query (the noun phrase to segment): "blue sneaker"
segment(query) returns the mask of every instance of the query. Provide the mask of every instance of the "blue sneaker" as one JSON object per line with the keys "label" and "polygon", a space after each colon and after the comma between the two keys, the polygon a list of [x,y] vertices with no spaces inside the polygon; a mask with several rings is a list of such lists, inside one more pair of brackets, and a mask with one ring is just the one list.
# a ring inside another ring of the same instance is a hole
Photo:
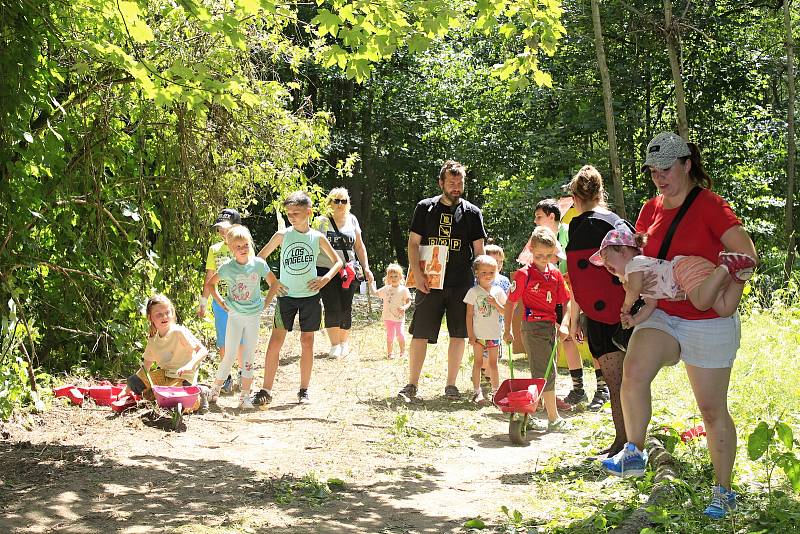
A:
{"label": "blue sneaker", "polygon": [[710,504],[706,507],[703,513],[710,518],[716,520],[724,518],[729,512],[736,509],[736,501],[737,493],[731,490],[727,490],[723,487],[719,485],[714,485]]}
{"label": "blue sneaker", "polygon": [[618,454],[601,462],[603,467],[608,473],[625,478],[630,477],[639,477],[644,475],[647,466],[648,456],[646,452],[642,452],[635,444],[629,442],[625,446]]}

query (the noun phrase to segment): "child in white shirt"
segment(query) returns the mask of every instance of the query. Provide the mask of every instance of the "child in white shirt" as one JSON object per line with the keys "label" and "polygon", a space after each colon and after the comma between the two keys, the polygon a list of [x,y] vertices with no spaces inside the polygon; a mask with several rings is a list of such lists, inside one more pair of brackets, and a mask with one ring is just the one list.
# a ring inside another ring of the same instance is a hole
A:
{"label": "child in white shirt", "polygon": [[497,274],[497,261],[489,255],[479,255],[473,262],[473,271],[478,284],[469,289],[463,301],[467,304],[466,321],[469,344],[473,347],[474,357],[472,376],[474,390],[473,403],[482,404],[486,402],[480,386],[481,369],[484,350],[488,351],[488,370],[493,396],[499,386],[498,357],[503,328],[501,322],[507,297],[505,292],[499,287],[493,284]]}

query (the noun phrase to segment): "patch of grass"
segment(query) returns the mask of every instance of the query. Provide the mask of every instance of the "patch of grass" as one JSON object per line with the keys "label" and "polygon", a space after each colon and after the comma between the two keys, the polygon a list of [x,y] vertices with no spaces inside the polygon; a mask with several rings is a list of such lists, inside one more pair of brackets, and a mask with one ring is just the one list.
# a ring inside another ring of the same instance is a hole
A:
{"label": "patch of grass", "polygon": [[282,505],[288,505],[300,502],[313,508],[321,505],[333,498],[336,491],[342,491],[345,487],[345,482],[337,478],[331,478],[326,481],[322,481],[317,478],[316,474],[312,472],[299,479],[285,475],[276,480],[267,481],[267,492],[276,503]]}
{"label": "patch of grass", "polygon": [[[713,522],[701,514],[710,497],[713,474],[705,439],[701,437],[684,443],[677,438],[678,434],[702,423],[683,365],[663,369],[653,383],[653,415],[651,432],[671,436],[679,481],[674,482],[672,496],[659,507],[649,510],[654,524],[648,532],[698,533],[703,532],[793,532],[800,518],[800,496],[793,491],[784,472],[748,458],[748,438],[762,420],[772,428],[779,419],[797,434],[800,417],[800,384],[795,371],[800,360],[800,310],[783,308],[775,311],[762,311],[756,305],[750,315],[743,319],[741,347],[732,372],[729,400],[730,409],[737,426],[738,447],[734,476],[734,489],[740,494],[738,511],[724,521]],[[604,475],[595,462],[585,460],[593,448],[610,438],[611,426],[608,414],[596,417],[590,414],[571,418],[575,433],[582,434],[584,450],[567,450],[532,468],[531,473],[504,474],[503,483],[520,485],[528,495],[507,506],[512,512],[498,515],[498,532],[607,532],[620,524],[647,499],[653,487],[652,472],[640,479],[621,481]],[[781,451],[790,449],[788,441],[783,441]],[[797,450],[798,440],[793,438],[791,445]]]}

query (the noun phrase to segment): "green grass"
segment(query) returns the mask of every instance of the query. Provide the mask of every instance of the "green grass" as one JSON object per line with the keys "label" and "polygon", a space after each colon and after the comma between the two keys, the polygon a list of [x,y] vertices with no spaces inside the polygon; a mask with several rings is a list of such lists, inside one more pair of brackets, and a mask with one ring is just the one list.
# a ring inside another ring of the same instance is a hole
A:
{"label": "green grass", "polygon": [[[709,496],[713,475],[704,438],[676,444],[674,454],[678,464],[678,474],[682,481],[675,484],[674,497],[652,511],[653,532],[792,532],[800,519],[800,501],[781,469],[774,469],[768,482],[768,467],[761,461],[751,461],[748,456],[748,437],[762,420],[772,427],[779,418],[797,432],[800,412],[800,382],[796,370],[800,360],[800,311],[762,312],[756,308],[743,322],[742,344],[733,369],[729,397],[730,409],[737,426],[738,446],[733,485],[740,494],[739,511],[719,523],[708,520],[701,513]],[[527,503],[515,503],[523,518],[524,528],[520,529],[519,520],[511,517],[498,527],[498,532],[605,532],[618,525],[647,498],[652,488],[652,473],[639,480],[609,479],[584,458],[595,444],[608,438],[609,421],[575,417],[576,431],[584,436],[583,449],[566,451],[539,468],[529,479],[530,495]],[[701,419],[682,364],[662,370],[653,385],[653,416],[651,431],[658,431],[666,426],[681,432],[701,423]],[[793,449],[797,449],[798,440],[794,439]]]}

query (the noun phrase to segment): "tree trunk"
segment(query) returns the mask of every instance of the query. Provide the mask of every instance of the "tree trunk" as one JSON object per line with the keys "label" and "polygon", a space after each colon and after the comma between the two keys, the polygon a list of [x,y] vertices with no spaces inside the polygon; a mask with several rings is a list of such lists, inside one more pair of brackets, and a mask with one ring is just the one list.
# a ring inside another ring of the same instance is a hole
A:
{"label": "tree trunk", "polygon": [[665,24],[665,31],[667,47],[670,65],[674,82],[676,102],[677,121],[678,133],[681,137],[688,141],[688,123],[685,102],[685,97],[678,51],[679,49],[678,33],[677,28],[673,26],[672,9],[672,5],[671,0],[664,0]]}
{"label": "tree trunk", "polygon": [[600,72],[602,85],[608,143],[616,213],[622,217],[627,218],[626,214],[620,164],[617,146],[615,123],[609,73],[604,48],[598,0],[591,0],[592,15],[595,37],[595,45],[598,65]]}
{"label": "tree trunk", "polygon": [[395,179],[390,179],[386,181],[386,190],[388,209],[388,215],[390,219],[390,243],[399,264],[407,268],[408,266],[407,249],[407,243],[404,231],[400,224],[395,187]]}
{"label": "tree trunk", "polygon": [[787,282],[791,274],[795,256],[795,233],[793,216],[796,151],[794,118],[795,88],[793,40],[790,7],[790,0],[784,0],[784,14],[786,38],[787,60],[787,85],[788,89],[787,110],[787,190],[786,197],[785,230],[789,244],[784,269]]}
{"label": "tree trunk", "polygon": [[374,94],[375,90],[374,85],[370,84],[365,88],[367,92],[362,115],[361,151],[363,179],[360,209],[360,220],[362,224],[362,236],[365,242],[369,241],[371,223],[373,190],[376,182],[375,169],[375,153],[373,139],[373,114]]}

